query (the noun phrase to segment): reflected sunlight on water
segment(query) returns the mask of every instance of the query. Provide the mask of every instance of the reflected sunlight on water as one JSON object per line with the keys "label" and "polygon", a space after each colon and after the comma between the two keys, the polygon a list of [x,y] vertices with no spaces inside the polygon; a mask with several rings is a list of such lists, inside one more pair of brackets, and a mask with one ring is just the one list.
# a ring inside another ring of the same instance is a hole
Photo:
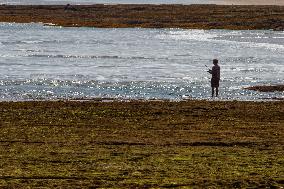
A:
{"label": "reflected sunlight on water", "polygon": [[284,32],[278,31],[242,31],[220,30],[194,30],[172,29],[142,29],[138,28],[122,29],[74,28],[49,27],[38,24],[22,24],[0,23],[0,99],[5,100],[28,100],[67,99],[82,98],[86,99],[97,98],[144,99],[162,99],[181,100],[185,98],[204,99],[210,98],[210,76],[205,65],[210,67],[213,58],[219,58],[221,69],[221,99],[256,100],[266,98],[283,97],[283,92],[267,93],[261,93],[242,89],[246,87],[256,85],[283,84],[284,78]]}

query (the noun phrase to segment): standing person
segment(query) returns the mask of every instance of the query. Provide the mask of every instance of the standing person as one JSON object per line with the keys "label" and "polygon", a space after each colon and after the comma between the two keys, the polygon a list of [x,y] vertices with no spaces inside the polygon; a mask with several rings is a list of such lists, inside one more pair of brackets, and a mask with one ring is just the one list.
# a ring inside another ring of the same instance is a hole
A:
{"label": "standing person", "polygon": [[214,97],[214,89],[216,89],[216,97],[217,97],[219,92],[218,87],[219,89],[220,73],[220,66],[218,65],[218,61],[217,59],[213,59],[213,65],[214,65],[211,70],[209,68],[208,74],[209,72],[212,76],[211,81],[212,93],[212,97]]}

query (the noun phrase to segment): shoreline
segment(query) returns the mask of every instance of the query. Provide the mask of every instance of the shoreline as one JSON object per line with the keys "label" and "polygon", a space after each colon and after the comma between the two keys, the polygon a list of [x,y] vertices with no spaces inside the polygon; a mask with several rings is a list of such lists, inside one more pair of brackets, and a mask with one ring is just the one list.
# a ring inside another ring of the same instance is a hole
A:
{"label": "shoreline", "polygon": [[171,4],[159,5],[143,4],[139,5],[135,4],[124,4],[110,5],[96,4],[94,5],[73,5],[66,7],[63,5],[0,5],[0,22],[32,23],[30,22],[43,23],[49,25],[68,27],[87,27],[110,28],[132,28],[136,27],[145,28],[172,28],[195,29],[219,29],[242,30],[270,30],[268,29],[284,31],[284,6],[266,5],[187,5]]}
{"label": "shoreline", "polygon": [[[0,103],[25,103],[48,102],[54,103],[55,102],[83,102],[81,103],[88,102],[110,103],[114,102],[129,103],[135,102],[139,103],[154,102],[171,102],[175,103],[188,102],[203,102],[201,101],[208,102],[229,102],[227,103],[235,102],[246,103],[246,102],[250,103],[273,102],[277,102],[284,101],[284,97],[279,97],[273,96],[275,97],[265,98],[265,97],[257,99],[224,99],[219,97],[197,98],[190,98],[192,97],[177,99],[166,99],[160,98],[162,99],[156,98],[145,99],[141,98],[111,98],[107,97],[107,98],[102,97],[86,98],[69,98],[63,99],[65,98],[51,99],[28,99],[24,100],[24,99],[20,100],[14,99],[15,100],[10,99],[0,100]],[[261,92],[258,88],[258,86],[256,86],[257,89],[247,89],[250,90],[255,90]],[[264,91],[267,92],[272,92],[270,91]]]}

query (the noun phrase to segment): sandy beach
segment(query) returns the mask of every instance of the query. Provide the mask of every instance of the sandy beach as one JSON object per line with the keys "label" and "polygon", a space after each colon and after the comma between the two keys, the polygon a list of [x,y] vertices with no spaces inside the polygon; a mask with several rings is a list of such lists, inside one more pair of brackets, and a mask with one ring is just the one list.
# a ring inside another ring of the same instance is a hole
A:
{"label": "sandy beach", "polygon": [[90,27],[115,28],[135,27],[150,28],[178,28],[201,29],[263,29],[284,30],[284,6],[246,5],[132,5],[128,4],[120,5],[106,5],[99,4],[95,5],[70,6],[66,10],[64,5],[19,5],[15,6],[9,5],[4,5],[0,6],[0,22],[16,22],[20,23],[41,22],[50,25],[77,27],[85,26]]}
{"label": "sandy beach", "polygon": [[229,101],[225,102],[211,101],[185,101],[179,102],[157,101],[105,102],[93,101],[81,102],[71,101],[49,101],[44,102],[0,102],[0,157],[1,161],[0,178],[0,186],[10,188],[42,187],[55,188],[84,188],[91,187],[112,188],[165,188],[184,187],[205,188],[209,187],[218,188],[280,188],[284,186],[283,174],[284,170],[283,164],[284,126],[284,102],[247,102]]}

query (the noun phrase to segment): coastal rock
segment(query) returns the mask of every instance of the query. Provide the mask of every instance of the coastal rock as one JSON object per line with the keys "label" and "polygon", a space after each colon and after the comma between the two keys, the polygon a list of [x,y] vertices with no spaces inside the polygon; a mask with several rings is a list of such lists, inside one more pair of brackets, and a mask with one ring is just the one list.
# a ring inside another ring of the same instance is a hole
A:
{"label": "coastal rock", "polygon": [[246,87],[245,89],[257,91],[262,92],[271,92],[280,91],[284,91],[284,85],[272,85],[268,86],[258,86]]}
{"label": "coastal rock", "polygon": [[36,5],[5,5],[0,6],[0,22],[5,22],[28,23],[32,22],[51,23],[57,26],[74,27],[89,27],[112,28],[125,28],[130,27],[153,28],[173,28],[196,29],[213,29],[248,30],[284,30],[284,6],[258,5],[242,6],[244,5],[184,5],[172,4],[164,5],[128,4],[108,5],[96,4],[94,5]]}

